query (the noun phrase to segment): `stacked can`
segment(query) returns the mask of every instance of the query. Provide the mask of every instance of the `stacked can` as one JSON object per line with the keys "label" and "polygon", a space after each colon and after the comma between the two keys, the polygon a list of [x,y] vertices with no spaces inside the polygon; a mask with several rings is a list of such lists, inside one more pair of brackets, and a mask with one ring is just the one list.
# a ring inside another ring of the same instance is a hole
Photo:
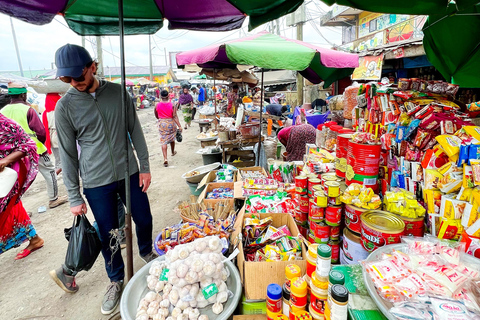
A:
{"label": "stacked can", "polygon": [[345,227],[346,227],[343,231],[343,240],[341,256],[342,264],[355,264],[362,260],[366,259],[369,253],[362,247],[361,236],[361,214],[369,210],[350,205],[345,205]]}
{"label": "stacked can", "polygon": [[308,237],[308,218],[309,208],[308,185],[308,177],[305,175],[300,175],[295,177],[295,195],[297,202],[297,206],[295,210],[294,219],[297,225],[300,232],[304,237]]}
{"label": "stacked can", "polygon": [[312,179],[312,186],[308,186],[311,196],[309,201],[308,222],[309,229],[308,236],[309,241],[313,243],[324,244],[328,244],[332,249],[332,263],[338,263],[340,256],[340,227],[343,211],[343,206],[339,199],[340,193],[340,185],[335,174],[323,174],[321,179]]}

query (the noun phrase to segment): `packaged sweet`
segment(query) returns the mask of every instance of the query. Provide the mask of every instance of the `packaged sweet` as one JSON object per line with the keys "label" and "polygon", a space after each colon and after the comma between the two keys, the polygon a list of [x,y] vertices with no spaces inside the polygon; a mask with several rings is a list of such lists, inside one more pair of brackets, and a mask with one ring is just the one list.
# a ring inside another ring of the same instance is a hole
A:
{"label": "packaged sweet", "polygon": [[352,119],[352,113],[353,109],[357,106],[357,99],[356,99],[358,91],[360,87],[360,85],[359,84],[355,82],[350,86],[345,89],[343,95],[343,102],[344,118],[347,119]]}
{"label": "packaged sweet", "polygon": [[443,193],[441,191],[437,190],[428,189],[424,189],[423,191],[424,193],[425,201],[427,204],[427,212],[430,214],[438,214],[440,213],[441,201]]}
{"label": "packaged sweet", "polygon": [[441,239],[454,240],[458,240],[460,237],[463,231],[463,227],[461,224],[461,219],[448,219],[442,218],[441,221],[440,228],[438,232],[438,238]]}
{"label": "packaged sweet", "polygon": [[460,146],[462,142],[458,137],[449,135],[440,135],[435,138],[439,144],[440,144],[447,155],[449,157],[451,157],[459,153]]}
{"label": "packaged sweet", "polygon": [[436,170],[432,169],[425,169],[425,189],[439,189],[438,184],[443,177],[443,175]]}
{"label": "packaged sweet", "polygon": [[470,162],[472,169],[472,173],[473,181],[475,185],[480,185],[480,160],[478,160],[474,159],[476,160],[470,160]]}
{"label": "packaged sweet", "polygon": [[464,304],[459,301],[443,299],[435,298],[431,298],[432,308],[436,315],[438,320],[468,320],[472,319],[470,312],[467,309]]}
{"label": "packaged sweet", "polygon": [[471,188],[475,187],[475,184],[473,180],[473,171],[472,166],[464,164],[463,167],[463,187],[466,188]]}

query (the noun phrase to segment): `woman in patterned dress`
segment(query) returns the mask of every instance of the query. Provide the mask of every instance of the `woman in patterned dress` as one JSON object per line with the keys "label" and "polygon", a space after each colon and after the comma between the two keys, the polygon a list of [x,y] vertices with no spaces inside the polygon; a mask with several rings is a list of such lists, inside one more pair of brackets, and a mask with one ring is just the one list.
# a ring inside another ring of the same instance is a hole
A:
{"label": "woman in patterned dress", "polygon": [[167,145],[170,144],[171,148],[172,156],[176,155],[175,146],[175,141],[177,129],[181,131],[182,130],[177,114],[177,110],[173,106],[172,102],[169,100],[169,96],[168,91],[162,89],[161,96],[161,102],[158,103],[154,111],[155,116],[158,120],[157,124],[160,136],[160,142],[162,147],[162,151],[164,159],[164,166],[168,168],[167,149]]}
{"label": "woman in patterned dress", "polygon": [[12,248],[20,246],[24,242],[29,240],[28,246],[17,254],[16,260],[24,258],[34,251],[43,247],[44,240],[38,236],[34,227],[20,199],[35,179],[38,169],[38,155],[36,151],[36,145],[18,124],[0,114],[0,173],[7,167],[17,171],[18,178],[13,187],[7,195],[0,199],[0,254]]}

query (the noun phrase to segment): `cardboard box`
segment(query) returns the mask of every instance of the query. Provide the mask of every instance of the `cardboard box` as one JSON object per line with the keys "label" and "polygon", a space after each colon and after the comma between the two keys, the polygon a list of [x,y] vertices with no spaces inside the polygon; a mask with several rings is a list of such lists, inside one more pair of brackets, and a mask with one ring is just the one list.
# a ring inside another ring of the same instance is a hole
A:
{"label": "cardboard box", "polygon": [[[297,264],[301,269],[304,275],[306,271],[306,249],[302,242],[302,260],[288,261],[262,262],[249,262],[245,260],[243,244],[241,240],[238,246],[239,252],[237,259],[237,265],[240,273],[246,299],[251,300],[256,300],[265,299],[266,295],[267,286],[272,283],[283,285],[285,281],[285,267],[289,264]],[[261,219],[272,216],[273,221],[272,225],[277,228],[287,224],[292,236],[298,236],[299,232],[297,225],[291,215],[286,213],[278,213],[276,214],[266,213],[264,214],[254,214],[257,216],[259,215]],[[241,210],[243,218],[241,220],[242,228],[236,228],[232,235],[232,239],[236,239],[243,230],[243,219],[253,215],[244,213],[245,207]]]}
{"label": "cardboard box", "polygon": [[[205,175],[204,177],[200,182],[198,185],[197,190],[201,188],[202,186],[207,184],[208,183],[214,182],[215,178],[216,178],[216,174],[218,170],[214,170]],[[237,174],[235,171],[233,174],[233,182],[236,182],[237,180]],[[220,182],[218,183],[222,183],[224,182]]]}
{"label": "cardboard box", "polygon": [[203,202],[207,207],[209,204],[213,207],[215,207],[215,204],[223,200],[228,200],[231,204],[233,209],[234,205],[234,198],[224,199],[206,199],[207,194],[212,191],[216,188],[224,187],[228,188],[232,188],[232,191],[234,191],[234,183],[228,183],[222,182],[220,183],[208,183],[207,185],[198,198],[197,202],[199,203]]}
{"label": "cardboard box", "polygon": [[237,181],[239,181],[243,180],[243,172],[250,171],[258,171],[262,172],[267,178],[268,175],[264,168],[262,167],[257,166],[255,167],[246,167],[238,169],[237,174]]}

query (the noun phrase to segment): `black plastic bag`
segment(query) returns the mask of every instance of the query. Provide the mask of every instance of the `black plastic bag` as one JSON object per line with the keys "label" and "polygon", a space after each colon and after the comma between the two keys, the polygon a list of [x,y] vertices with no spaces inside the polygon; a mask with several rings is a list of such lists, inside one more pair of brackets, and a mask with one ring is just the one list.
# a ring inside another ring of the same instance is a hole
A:
{"label": "black plastic bag", "polygon": [[176,134],[176,141],[178,142],[182,142],[183,139],[181,131],[177,129]]}
{"label": "black plastic bag", "polygon": [[101,242],[95,229],[89,222],[85,215],[84,214],[74,217],[73,227],[64,229],[65,237],[69,242],[65,262],[65,266],[72,271],[78,272],[83,270],[88,271],[93,265],[101,250]]}

